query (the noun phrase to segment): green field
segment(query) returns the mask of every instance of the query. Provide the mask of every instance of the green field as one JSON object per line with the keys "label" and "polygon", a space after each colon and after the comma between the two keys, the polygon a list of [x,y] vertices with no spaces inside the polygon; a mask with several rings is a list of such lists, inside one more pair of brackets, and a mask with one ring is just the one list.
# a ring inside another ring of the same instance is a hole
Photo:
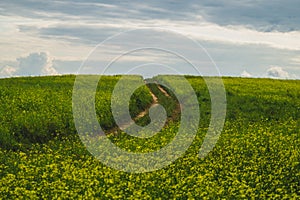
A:
{"label": "green field", "polygon": [[[249,198],[262,199],[300,199],[300,80],[253,79],[239,78],[223,78],[227,96],[227,111],[224,129],[214,149],[204,158],[199,158],[198,153],[209,125],[211,104],[209,93],[203,79],[198,77],[187,77],[198,98],[200,111],[200,121],[197,136],[185,154],[170,165],[160,170],[144,173],[133,173],[121,172],[106,166],[92,156],[81,142],[75,129],[72,112],[72,94],[75,76],[63,76],[0,79],[0,193],[0,199],[55,199],[59,197],[63,199],[91,199],[95,198],[106,199],[176,199],[201,198],[214,199],[218,198],[233,199]],[[157,135],[147,139],[137,139],[118,130],[110,110],[110,100],[113,88],[120,78],[119,76],[107,76],[101,78],[95,101],[97,117],[108,136],[117,146],[131,152],[145,152],[157,150],[169,143],[175,136],[180,123],[175,96],[169,90],[170,97],[165,96],[157,89],[157,85],[153,84],[139,88],[132,96],[130,103],[130,113],[133,118],[152,104],[151,90],[158,98],[159,103],[166,108],[168,119],[166,125]],[[148,114],[137,121],[138,125],[145,125],[150,122]],[[131,76],[132,81],[143,81],[141,77]],[[166,81],[173,77],[163,77]]]}

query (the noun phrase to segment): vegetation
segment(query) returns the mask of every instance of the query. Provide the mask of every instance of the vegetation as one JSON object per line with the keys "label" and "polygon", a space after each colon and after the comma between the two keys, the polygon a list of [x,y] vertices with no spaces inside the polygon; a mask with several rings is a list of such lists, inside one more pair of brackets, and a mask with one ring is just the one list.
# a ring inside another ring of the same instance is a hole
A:
{"label": "vegetation", "polygon": [[[43,143],[57,136],[67,136],[71,134],[75,134],[76,130],[74,125],[72,111],[72,94],[75,76],[55,76],[51,77],[19,78],[4,79],[0,80],[0,98],[1,102],[0,109],[1,113],[0,120],[0,144],[3,149],[21,149],[28,148],[31,143]],[[95,100],[96,112],[102,127],[106,130],[108,130],[116,126],[114,119],[110,110],[110,102],[111,94],[115,85],[121,77],[119,76],[112,76],[110,77],[101,77],[101,81],[99,82]],[[132,95],[130,111],[133,117],[150,105],[152,101],[152,98],[147,87],[145,86],[140,88]],[[142,77],[128,76],[126,81],[142,81]],[[100,76],[90,76],[85,80],[98,80]],[[143,98],[143,101],[138,100]]]}
{"label": "vegetation", "polygon": [[[185,154],[170,165],[157,171],[137,174],[117,171],[104,165],[93,157],[86,149],[77,136],[72,114],[72,92],[75,76],[55,76],[49,77],[13,78],[0,80],[0,192],[0,198],[9,199],[36,199],[68,198],[135,199],[206,198],[213,199],[218,198],[235,199],[248,198],[267,199],[300,199],[300,133],[300,82],[292,80],[253,79],[239,78],[223,78],[227,94],[227,115],[224,129],[214,149],[203,159],[198,158],[198,152],[208,127],[210,114],[210,98],[204,80],[198,77],[187,77],[198,98],[201,118],[197,136]],[[116,145],[128,151],[137,152],[154,151],[169,143],[176,134],[180,123],[179,118],[173,117],[177,102],[171,91],[165,88],[172,98],[165,98],[153,83],[149,88],[159,97],[158,101],[166,108],[170,120],[160,133],[151,138],[138,139],[120,132],[108,136]],[[116,76],[102,77],[96,97],[96,111],[101,125],[107,132],[115,126],[110,110],[110,99],[114,86],[121,77]],[[130,112],[133,117],[150,106],[152,100],[148,87],[142,87],[131,96]],[[138,122],[142,125],[149,123],[149,119]],[[156,77],[165,81],[173,77]],[[135,80],[142,77],[131,77]]]}

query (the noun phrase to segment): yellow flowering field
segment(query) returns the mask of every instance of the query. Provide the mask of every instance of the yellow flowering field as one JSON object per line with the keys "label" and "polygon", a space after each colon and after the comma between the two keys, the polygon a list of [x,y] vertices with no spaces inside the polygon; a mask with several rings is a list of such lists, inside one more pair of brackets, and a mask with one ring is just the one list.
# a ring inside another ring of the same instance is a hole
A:
{"label": "yellow flowering field", "polygon": [[[74,126],[72,111],[72,92],[75,76],[64,76],[0,79],[0,146],[0,199],[194,199],[296,199],[300,197],[300,81],[286,80],[231,78],[223,78],[226,91],[227,105],[226,119],[222,133],[213,150],[204,158],[199,158],[198,153],[208,128],[211,106],[209,93],[202,78],[189,76],[187,78],[198,98],[200,111],[200,121],[197,134],[192,144],[182,156],[170,165],[152,172],[140,173],[129,173],[116,170],[105,165],[91,155],[81,141]],[[158,135],[145,139],[136,139],[120,131],[107,137],[117,146],[131,152],[142,152],[153,151],[166,145],[173,139],[180,124],[179,118],[175,118],[168,122]],[[103,77],[105,87],[97,91],[96,106],[97,116],[102,126],[109,130],[115,126],[109,107],[110,97],[115,83],[119,80],[118,76]],[[142,87],[133,95],[130,109],[133,115],[147,108],[152,100],[148,87]],[[175,105],[160,96],[160,103],[168,109]],[[150,123],[146,120],[140,123]]]}

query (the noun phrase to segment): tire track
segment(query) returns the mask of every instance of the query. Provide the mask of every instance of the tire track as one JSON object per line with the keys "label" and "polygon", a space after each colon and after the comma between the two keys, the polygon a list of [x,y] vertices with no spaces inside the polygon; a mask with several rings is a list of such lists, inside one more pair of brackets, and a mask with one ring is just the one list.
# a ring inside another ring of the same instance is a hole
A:
{"label": "tire track", "polygon": [[[135,123],[140,119],[144,117],[149,113],[149,109],[154,106],[156,106],[160,104],[159,102],[159,98],[155,95],[149,86],[148,86],[146,81],[145,82],[147,87],[148,87],[151,97],[152,95],[152,102],[145,110],[141,112],[135,117],[133,119],[126,123],[124,123],[105,132],[108,134],[118,134],[118,131],[127,129],[128,128]],[[167,123],[176,119],[180,113],[180,108],[181,110],[180,104],[177,103],[177,104],[172,116],[167,118]],[[154,83],[157,88],[165,97],[170,98],[171,101],[174,100],[172,96],[161,86],[157,83]]]}

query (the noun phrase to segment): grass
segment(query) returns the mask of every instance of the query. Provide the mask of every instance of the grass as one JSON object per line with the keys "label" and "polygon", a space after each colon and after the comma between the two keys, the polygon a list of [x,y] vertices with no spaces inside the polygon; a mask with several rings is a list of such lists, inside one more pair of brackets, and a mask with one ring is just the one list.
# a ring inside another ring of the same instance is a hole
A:
{"label": "grass", "polygon": [[[86,149],[77,136],[72,117],[72,90],[75,76],[54,76],[52,77],[18,78],[4,79],[0,80],[0,97],[1,101],[0,110],[0,197],[5,199],[52,198],[68,198],[135,199],[139,198],[148,199],[159,198],[163,199],[178,198],[182,199],[193,198],[206,198],[213,199],[217,198],[236,199],[247,198],[267,199],[296,199],[300,197],[300,150],[299,146],[300,140],[300,82],[292,80],[254,79],[238,78],[223,78],[227,94],[227,115],[224,129],[214,149],[203,159],[198,159],[198,152],[208,127],[210,115],[210,96],[203,79],[189,76],[188,80],[194,89],[199,101],[201,119],[197,135],[192,144],[185,154],[170,165],[153,172],[137,174],[122,172],[113,169],[106,166],[93,157]],[[117,145],[128,151],[135,152],[143,152],[154,151],[169,143],[175,135],[180,125],[179,121],[175,120],[169,122],[163,130],[152,138],[146,139],[137,139],[120,132],[116,135],[110,135],[109,138]],[[103,111],[109,108],[109,101],[112,90],[119,77],[103,77],[102,83],[106,83],[97,92],[96,104],[98,117],[103,126],[106,124],[108,129],[114,125],[111,114]],[[133,95],[130,107],[132,116],[150,105],[152,100],[147,87],[143,87]],[[161,97],[161,105],[170,106],[174,105]]]}

